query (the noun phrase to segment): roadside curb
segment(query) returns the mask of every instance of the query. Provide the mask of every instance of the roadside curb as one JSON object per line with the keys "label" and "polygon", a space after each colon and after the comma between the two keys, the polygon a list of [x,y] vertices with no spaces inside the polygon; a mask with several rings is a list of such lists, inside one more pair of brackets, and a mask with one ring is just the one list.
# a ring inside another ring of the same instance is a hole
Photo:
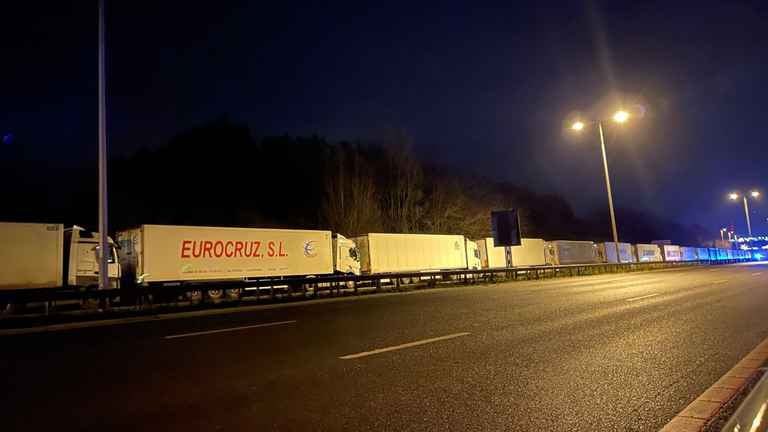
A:
{"label": "roadside curb", "polygon": [[699,432],[707,423],[748,381],[768,358],[768,339],[766,339],[746,356],[736,365],[695,400],[691,403],[666,425],[659,432]]}

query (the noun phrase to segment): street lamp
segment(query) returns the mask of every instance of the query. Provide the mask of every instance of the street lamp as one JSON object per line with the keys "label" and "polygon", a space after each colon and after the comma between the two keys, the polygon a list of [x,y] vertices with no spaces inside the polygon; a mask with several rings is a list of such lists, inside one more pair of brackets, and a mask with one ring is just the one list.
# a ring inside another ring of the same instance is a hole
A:
{"label": "street lamp", "polygon": [[[598,128],[601,146],[605,177],[612,227],[613,236],[617,259],[617,263],[621,263],[619,244],[612,197],[606,153],[602,124],[607,120],[591,121],[590,123],[597,124]],[[613,121],[621,123],[627,120],[629,116],[628,113],[622,110],[617,112],[613,117]],[[573,124],[571,128],[576,131],[581,131],[585,126],[584,122],[578,121]]]}
{"label": "street lamp", "polygon": [[721,230],[720,228],[721,240],[722,241],[724,242],[724,232],[727,231],[727,228],[722,228]]}
{"label": "street lamp", "polygon": [[[747,200],[747,195],[743,195],[743,201],[745,210],[745,214],[747,223],[749,237],[752,237],[751,227],[750,220],[748,205]],[[761,194],[757,191],[751,191],[750,194],[753,198],[756,198]],[[730,199],[735,200],[740,196],[736,193],[732,193],[729,195]]]}

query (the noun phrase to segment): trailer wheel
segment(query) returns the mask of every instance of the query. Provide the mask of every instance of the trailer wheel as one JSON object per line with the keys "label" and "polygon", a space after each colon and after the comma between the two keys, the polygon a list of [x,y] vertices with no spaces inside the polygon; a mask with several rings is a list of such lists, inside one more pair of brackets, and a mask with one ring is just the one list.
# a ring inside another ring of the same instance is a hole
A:
{"label": "trailer wheel", "polygon": [[346,288],[349,289],[354,289],[355,287],[355,282],[353,281],[345,281],[347,282],[343,282]]}
{"label": "trailer wheel", "polygon": [[200,291],[187,291],[189,292],[185,292],[182,296],[183,299],[194,302],[199,301],[200,301],[202,296]]}
{"label": "trailer wheel", "polygon": [[0,316],[9,316],[13,314],[14,312],[14,304],[6,301],[2,301],[1,303],[0,301]]}
{"label": "trailer wheel", "polygon": [[411,282],[411,278],[400,278],[400,284],[403,285],[409,285]]}
{"label": "trailer wheel", "polygon": [[218,300],[222,298],[223,296],[223,291],[221,290],[207,290],[206,293],[206,298],[210,300]]}
{"label": "trailer wheel", "polygon": [[225,292],[226,297],[230,300],[239,300],[243,291],[240,289],[226,289]]}
{"label": "trailer wheel", "polygon": [[[101,300],[97,298],[90,298],[84,299],[81,303],[81,307],[84,309],[88,309],[90,310],[99,308],[101,304]],[[86,291],[94,291],[99,289],[99,285],[91,285],[84,289]]]}

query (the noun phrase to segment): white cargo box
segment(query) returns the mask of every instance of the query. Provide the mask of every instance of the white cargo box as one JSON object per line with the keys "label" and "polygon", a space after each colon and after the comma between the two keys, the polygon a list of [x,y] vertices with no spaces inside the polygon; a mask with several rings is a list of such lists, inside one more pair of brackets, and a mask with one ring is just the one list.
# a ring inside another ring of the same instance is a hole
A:
{"label": "white cargo box", "polygon": [[693,261],[697,260],[696,248],[692,247],[680,247],[680,251],[682,256],[682,260],[685,261]]}
{"label": "white cargo box", "polygon": [[635,248],[637,255],[637,260],[640,262],[658,262],[663,260],[660,249],[658,245],[650,244],[637,244]]}
{"label": "white cargo box", "polygon": [[[701,248],[696,248],[696,258],[701,261],[706,260],[710,260],[710,249],[705,247],[699,247]],[[711,258],[716,260],[716,257]]]}
{"label": "white cargo box", "polygon": [[663,259],[667,262],[675,262],[682,261],[681,251],[679,246],[673,245],[661,245]]}
{"label": "white cargo box", "polygon": [[138,285],[153,282],[224,280],[239,280],[255,278],[334,274],[332,236],[330,231],[235,228],[144,225],[140,228],[118,232],[117,240],[120,245],[120,261],[126,274],[132,274]]}
{"label": "white cargo box", "polygon": [[[601,261],[605,263],[617,263],[615,243],[613,242],[605,242],[603,243],[598,243],[599,252],[602,256]],[[622,263],[630,263],[635,261],[633,252],[632,251],[632,244],[619,242],[619,253]]]}
{"label": "white cargo box", "polygon": [[545,253],[546,249],[546,245],[543,239],[525,238],[521,238],[521,245],[511,247],[512,261],[513,267],[518,267],[541,266],[546,264],[546,257]]}
{"label": "white cargo box", "polygon": [[505,247],[495,247],[494,239],[491,237],[477,240],[478,249],[480,250],[482,268],[507,268]]}
{"label": "white cargo box", "polygon": [[465,238],[461,235],[396,234],[374,233],[352,237],[360,252],[361,272],[371,274],[406,272],[448,270],[455,269],[467,269]]}
{"label": "white cargo box", "polygon": [[58,288],[63,286],[63,276],[64,228],[62,224],[8,223],[2,222],[0,226],[0,289]]}
{"label": "white cargo box", "polygon": [[559,265],[595,263],[599,262],[596,252],[596,245],[590,241],[576,241],[561,240],[557,241],[547,242],[549,255],[547,258],[548,264]]}

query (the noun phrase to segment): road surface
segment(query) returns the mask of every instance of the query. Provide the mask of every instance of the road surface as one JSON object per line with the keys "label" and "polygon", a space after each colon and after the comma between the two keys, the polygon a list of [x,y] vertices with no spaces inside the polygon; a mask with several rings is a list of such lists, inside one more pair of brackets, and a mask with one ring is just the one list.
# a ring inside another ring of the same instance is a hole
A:
{"label": "road surface", "polygon": [[519,431],[655,431],[664,425],[768,336],[768,265],[756,263],[651,272],[558,279],[369,296],[235,312],[221,311],[175,318],[26,334],[0,335],[0,367],[3,377],[0,417],[3,431]]}

